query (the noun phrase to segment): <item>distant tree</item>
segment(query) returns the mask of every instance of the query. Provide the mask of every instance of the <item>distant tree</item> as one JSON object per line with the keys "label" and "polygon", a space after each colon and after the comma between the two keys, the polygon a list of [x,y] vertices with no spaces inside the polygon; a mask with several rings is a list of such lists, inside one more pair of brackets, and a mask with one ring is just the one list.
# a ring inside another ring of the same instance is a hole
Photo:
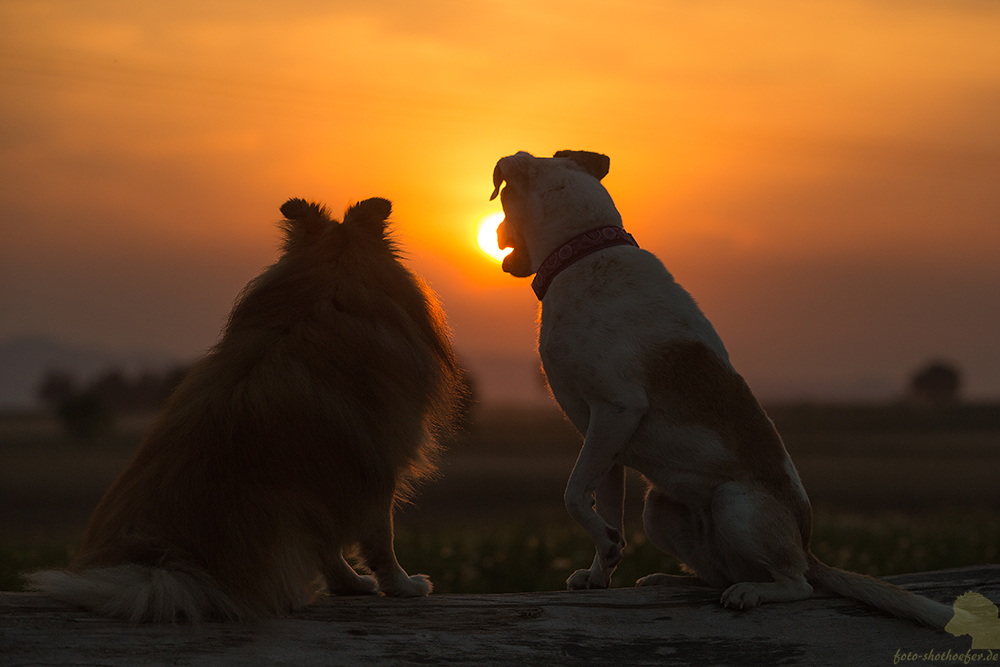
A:
{"label": "distant tree", "polygon": [[102,374],[87,387],[92,392],[108,406],[118,412],[124,413],[159,410],[187,374],[189,366],[177,366],[160,373],[145,371],[135,377],[125,377],[119,370],[112,369]]}
{"label": "distant tree", "polygon": [[38,395],[42,402],[48,406],[55,407],[61,402],[77,394],[79,390],[76,378],[69,372],[62,370],[48,370],[44,376],[38,388]]}
{"label": "distant tree", "polygon": [[113,428],[113,414],[105,402],[90,388],[82,389],[76,378],[71,373],[61,370],[49,370],[43,377],[38,389],[38,395],[41,400],[58,418],[66,432],[73,438],[89,441]]}
{"label": "distant tree", "polygon": [[127,377],[119,369],[109,369],[85,385],[81,385],[72,374],[61,370],[51,370],[46,373],[38,389],[38,396],[60,420],[68,433],[79,439],[90,440],[112,428],[116,414],[160,409],[189,371],[188,366],[177,366],[160,373],[146,371],[134,378]]}
{"label": "distant tree", "polygon": [[87,386],[86,393],[91,394],[107,407],[116,411],[130,411],[136,398],[134,383],[127,381],[119,369],[110,369],[100,375]]}
{"label": "distant tree", "polygon": [[962,383],[960,372],[955,366],[947,362],[936,361],[930,363],[916,372],[912,377],[910,383],[910,395],[917,402],[933,405],[949,405],[958,401]]}
{"label": "distant tree", "polygon": [[68,434],[77,439],[92,442],[96,437],[112,430],[114,423],[114,414],[94,393],[86,392],[71,396],[60,402],[57,408],[57,414]]}

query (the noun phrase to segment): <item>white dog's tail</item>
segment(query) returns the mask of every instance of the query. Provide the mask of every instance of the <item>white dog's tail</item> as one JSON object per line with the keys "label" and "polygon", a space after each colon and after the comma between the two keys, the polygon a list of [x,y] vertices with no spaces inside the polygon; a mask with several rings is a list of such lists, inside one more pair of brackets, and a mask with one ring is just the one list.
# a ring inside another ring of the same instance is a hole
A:
{"label": "white dog's tail", "polygon": [[127,563],[75,572],[54,570],[36,572],[26,576],[30,589],[46,593],[57,599],[83,607],[105,616],[121,618],[133,623],[146,622],[174,622],[180,620],[196,623],[209,618],[224,620],[243,620],[246,615],[220,588],[211,576],[201,571],[160,568]]}
{"label": "white dog's tail", "polygon": [[942,631],[952,619],[955,613],[951,606],[934,601],[875,578],[827,566],[810,553],[810,567],[806,576],[809,582],[839,595],[859,601],[898,617],[914,621]]}

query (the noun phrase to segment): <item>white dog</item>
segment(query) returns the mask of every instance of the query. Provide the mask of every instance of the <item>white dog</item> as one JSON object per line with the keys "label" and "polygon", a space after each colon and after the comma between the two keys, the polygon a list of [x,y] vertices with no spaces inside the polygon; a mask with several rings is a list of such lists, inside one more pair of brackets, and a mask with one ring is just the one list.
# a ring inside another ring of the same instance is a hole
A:
{"label": "white dog", "polygon": [[940,630],[953,618],[952,608],[869,577],[828,567],[810,553],[811,507],[797,473],[774,426],[731,363],[721,339],[695,302],[653,254],[639,248],[623,228],[619,212],[600,181],[609,172],[609,157],[584,151],[560,151],[552,158],[537,158],[523,151],[500,159],[494,170],[494,198],[500,190],[505,219],[498,230],[499,245],[514,249],[503,261],[504,270],[519,278],[536,274],[532,286],[541,302],[539,352],[552,394],[585,440],[565,491],[566,508],[595,541],[597,552],[591,568],[575,572],[567,581],[569,589],[606,588],[623,552],[624,468],[640,471],[649,484],[642,517],[650,542],[680,559],[697,578],[652,574],[636,582],[643,586],[697,581],[722,590],[722,605],[744,609],[764,603],[809,598],[815,585]]}

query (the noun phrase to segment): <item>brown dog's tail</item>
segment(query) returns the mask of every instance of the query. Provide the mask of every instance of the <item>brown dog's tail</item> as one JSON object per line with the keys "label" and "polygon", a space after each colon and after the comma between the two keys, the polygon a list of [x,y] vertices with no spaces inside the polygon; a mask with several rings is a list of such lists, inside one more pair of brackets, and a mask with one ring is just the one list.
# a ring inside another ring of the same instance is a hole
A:
{"label": "brown dog's tail", "polygon": [[827,566],[809,553],[810,566],[806,576],[809,582],[836,594],[862,602],[880,610],[898,617],[914,621],[942,631],[952,619],[955,613],[951,606],[934,601],[875,578]]}
{"label": "brown dog's tail", "polygon": [[59,600],[83,607],[101,615],[123,619],[132,623],[185,621],[196,623],[210,618],[224,620],[244,620],[246,615],[219,587],[213,578],[205,572],[187,569],[169,569],[127,563],[119,565],[89,569],[79,572],[52,570],[36,572],[26,576],[29,588],[46,593]]}

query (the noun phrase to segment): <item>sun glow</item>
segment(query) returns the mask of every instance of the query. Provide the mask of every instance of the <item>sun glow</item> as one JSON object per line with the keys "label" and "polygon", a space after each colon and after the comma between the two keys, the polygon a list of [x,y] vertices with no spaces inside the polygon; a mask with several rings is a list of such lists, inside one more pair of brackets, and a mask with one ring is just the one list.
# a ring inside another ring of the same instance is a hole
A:
{"label": "sun glow", "polygon": [[486,255],[496,262],[501,262],[506,255],[512,252],[512,248],[500,249],[498,245],[496,231],[505,216],[502,212],[489,213],[481,219],[478,224],[477,241],[479,249]]}

